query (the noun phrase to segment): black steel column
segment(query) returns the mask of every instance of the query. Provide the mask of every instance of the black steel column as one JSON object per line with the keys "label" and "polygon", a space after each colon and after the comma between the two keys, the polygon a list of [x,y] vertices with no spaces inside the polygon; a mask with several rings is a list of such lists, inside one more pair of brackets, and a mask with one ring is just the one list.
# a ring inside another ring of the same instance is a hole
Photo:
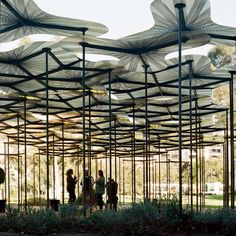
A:
{"label": "black steel column", "polygon": [[39,194],[39,204],[41,208],[41,196],[42,192],[41,187],[41,153],[39,148],[38,161],[38,176],[39,190],[38,188]]}
{"label": "black steel column", "polygon": [[133,192],[134,194],[134,188],[133,190],[134,186],[134,170],[133,172],[134,166],[134,161],[133,163],[134,156],[134,152],[133,139],[132,134],[131,132],[131,136],[130,139],[131,137],[130,143],[131,141],[131,192],[132,206],[134,202],[134,197]]}
{"label": "black steel column", "polygon": [[235,207],[235,172],[234,149],[234,93],[234,77],[235,71],[230,71],[231,77],[231,79],[229,83],[230,99],[230,143],[231,169],[231,208],[234,209]]}
{"label": "black steel column", "polygon": [[[108,74],[109,78],[109,175],[111,180],[112,178],[112,132],[111,134],[112,130],[112,112],[111,108],[112,110],[111,103],[111,72],[110,70]],[[112,203],[109,204],[112,205]]]}
{"label": "black steel column", "polygon": [[45,72],[46,70],[45,77],[46,81],[45,85],[46,101],[46,166],[46,178],[47,182],[46,185],[47,191],[46,195],[47,201],[47,208],[49,208],[49,204],[50,190],[50,174],[49,176],[50,168],[49,170],[50,166],[49,151],[49,100],[48,102],[49,97],[48,80],[48,53],[50,50],[49,48],[45,48]]}
{"label": "black steel column", "polygon": [[136,201],[136,149],[135,134],[135,104],[133,104],[133,190],[134,204]]}
{"label": "black steel column", "polygon": [[65,174],[65,170],[64,155],[64,147],[65,149],[64,144],[64,123],[62,123],[62,129],[61,127],[62,131],[62,204],[66,203],[65,202],[65,176],[64,178]]}
{"label": "black steel column", "polygon": [[182,216],[182,31],[183,23],[182,21],[184,16],[183,15],[183,9],[185,6],[185,4],[181,3],[175,5],[179,12],[178,17],[179,24],[178,31],[178,71],[179,75],[178,82],[178,86],[179,92],[178,90],[179,96],[179,131],[178,135],[179,147],[179,204],[180,216]]}
{"label": "black steel column", "polygon": [[20,195],[21,189],[20,185],[21,187],[20,182],[20,139],[19,141],[20,137],[20,130],[19,132],[20,126],[19,115],[17,115],[17,167],[18,165],[17,170],[18,168],[17,184],[18,188],[17,186],[18,192],[18,211],[20,208],[20,202],[21,200]]}
{"label": "black steel column", "polygon": [[35,168],[35,164],[36,166],[35,159],[35,154],[33,154],[33,200],[35,205],[36,201],[36,195],[35,197],[36,191],[36,180],[35,177],[36,179]]}
{"label": "black steel column", "polygon": [[[193,139],[193,135],[192,128],[193,130],[192,115],[192,86],[193,70],[192,65],[193,61],[192,60],[189,64],[189,105],[190,115],[189,113],[190,121],[190,131],[189,129],[190,135],[189,133],[190,141],[190,200],[191,214],[193,211]],[[189,186],[188,187],[189,189]]]}
{"label": "black steel column", "polygon": [[228,120],[229,116],[228,113],[229,113],[227,109],[226,112],[226,156],[225,160],[226,164],[225,167],[226,177],[225,181],[227,182],[225,182],[226,188],[226,205],[228,208],[229,204],[229,127]]}
{"label": "black steel column", "polygon": [[123,163],[123,181],[122,179],[123,185],[123,205],[125,201],[125,171],[124,160]]}
{"label": "black steel column", "polygon": [[55,135],[53,132],[53,141],[52,139],[53,144],[52,148],[53,148],[52,152],[53,162],[53,199],[56,199],[55,192],[55,181],[56,183],[55,178],[55,143],[54,145],[55,139]]}
{"label": "black steel column", "polygon": [[144,65],[145,75],[145,158],[146,164],[145,162],[146,167],[145,186],[145,198],[148,199],[149,197],[149,163],[149,157],[148,152],[149,154],[148,147],[148,125],[149,127],[148,120],[148,107],[147,109],[148,103],[148,95],[147,84],[147,80],[148,76],[147,71],[149,67],[149,65]]}
{"label": "black steel column", "polygon": [[7,181],[8,189],[7,187],[8,191],[8,205],[10,208],[10,200],[11,202],[10,196],[11,198],[10,193],[10,146],[9,137],[7,137]]}
{"label": "black steel column", "polygon": [[[88,117],[89,121],[88,119],[88,129],[89,127],[88,134],[87,148],[88,154],[88,166],[89,176],[92,176],[92,164],[91,166],[92,161],[91,150],[91,91],[89,91],[88,98],[89,109],[88,113],[89,111]],[[89,201],[90,207],[92,202],[92,187],[90,184],[89,189]],[[90,208],[90,215],[92,212],[92,208],[91,206]],[[95,173],[95,176],[97,176],[97,173]]]}
{"label": "black steel column", "polygon": [[143,199],[145,202],[146,194],[145,195],[146,187],[146,180],[145,179],[146,175],[145,170],[146,172],[146,168],[145,164],[146,166],[146,161],[148,161],[144,158],[146,157],[145,152],[145,147],[144,145],[143,152]]}
{"label": "black steel column", "polygon": [[159,182],[158,180],[159,188],[159,200],[161,200],[161,160],[160,145],[160,138],[158,141],[158,146],[159,144],[158,148],[159,152],[158,157],[158,164],[159,170],[158,168],[159,173],[158,177],[160,178],[158,178]]}
{"label": "black steel column", "polygon": [[27,203],[28,205],[27,200],[27,145],[26,130],[26,99],[25,97],[24,104],[24,160],[25,178],[24,177],[25,183],[24,182],[25,186],[25,201],[24,206],[26,212],[27,210]]}
{"label": "black steel column", "polygon": [[195,140],[196,144],[195,142],[196,154],[196,209],[198,213],[199,202],[198,199],[198,192],[199,194],[198,187],[198,182],[199,178],[198,171],[199,173],[198,164],[198,124],[197,107],[198,107],[197,104],[197,100],[195,100]]}
{"label": "black steel column", "polygon": [[117,124],[117,120],[115,117],[114,124],[114,150],[115,164],[115,181],[117,184],[117,142],[116,144],[117,140],[116,129]]}
{"label": "black steel column", "polygon": [[78,162],[77,167],[77,178],[78,176],[77,188],[78,198],[80,195],[80,180],[79,182],[80,178],[80,167],[79,169],[80,165],[80,158],[79,153],[77,158],[78,158],[77,164]]}
{"label": "black steel column", "polygon": [[7,197],[7,183],[6,179],[7,169],[7,164],[6,149],[6,144],[4,141],[4,165],[5,179],[4,188],[5,192],[4,190],[4,196],[6,200]]}
{"label": "black steel column", "polygon": [[[83,130],[82,128],[83,136],[82,148],[83,156],[83,180],[85,180],[85,176],[86,162],[86,129],[85,124],[86,126],[85,113],[85,108],[86,104],[85,99],[85,79],[85,45],[82,45],[82,94],[83,92],[82,101],[82,120]],[[86,216],[86,194],[84,190],[83,192],[83,203],[84,201],[83,212],[84,216]],[[83,34],[84,36],[84,33]]]}
{"label": "black steel column", "polygon": [[119,180],[118,187],[119,185],[119,201],[121,205],[121,160],[119,157],[119,163],[118,161],[119,165],[119,171],[118,175],[120,176],[118,176]]}

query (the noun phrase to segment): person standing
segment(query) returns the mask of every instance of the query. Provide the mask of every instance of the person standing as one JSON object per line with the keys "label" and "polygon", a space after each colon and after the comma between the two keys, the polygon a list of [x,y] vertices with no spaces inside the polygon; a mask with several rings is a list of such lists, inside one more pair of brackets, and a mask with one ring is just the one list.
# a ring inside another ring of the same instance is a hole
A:
{"label": "person standing", "polygon": [[69,201],[67,202],[75,202],[76,198],[75,191],[76,184],[78,181],[76,176],[73,177],[73,170],[71,169],[69,169],[66,174],[67,176],[67,190],[69,194]]}
{"label": "person standing", "polygon": [[109,204],[111,209],[114,208],[115,211],[117,211],[117,206],[118,200],[117,193],[118,185],[114,180],[114,179],[109,178],[107,183],[106,186],[107,193],[108,199],[106,205],[106,209],[108,204]]}
{"label": "person standing", "polygon": [[98,173],[99,177],[98,178],[95,182],[96,184],[96,193],[97,205],[98,205],[100,210],[104,209],[103,208],[104,203],[103,201],[103,197],[102,197],[105,192],[105,180],[104,175],[102,170],[99,170]]}
{"label": "person standing", "polygon": [[81,186],[82,184],[82,193],[83,199],[85,196],[85,203],[90,205],[94,205],[94,191],[93,189],[94,181],[93,177],[89,175],[89,171],[87,170],[85,170],[85,178],[82,178],[80,184]]}

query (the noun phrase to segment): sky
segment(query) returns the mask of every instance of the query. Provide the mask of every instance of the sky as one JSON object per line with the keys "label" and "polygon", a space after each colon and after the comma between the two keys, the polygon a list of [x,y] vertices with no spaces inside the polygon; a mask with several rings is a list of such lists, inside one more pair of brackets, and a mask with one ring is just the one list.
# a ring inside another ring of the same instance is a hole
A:
{"label": "sky", "polygon": [[[67,17],[77,18],[83,20],[95,21],[104,24],[109,28],[109,32],[101,37],[114,38],[114,39],[136,33],[150,28],[153,26],[154,22],[150,9],[150,5],[154,0],[34,0],[41,9],[51,14]],[[236,19],[235,14],[236,4],[236,0],[210,0],[211,6],[211,17],[214,22],[223,25],[236,27]],[[188,50],[186,54],[193,53],[208,55],[206,53],[210,50],[211,46],[204,46],[196,49]]]}
{"label": "sky", "polygon": [[[122,37],[146,30],[152,27],[154,23],[150,9],[150,5],[154,0],[34,0],[37,5],[44,11],[54,15],[85,20],[95,21],[104,24],[109,28],[109,32],[101,37],[113,38],[114,39]],[[236,0],[210,0],[211,4],[211,13],[213,21],[219,24],[236,27],[236,19],[235,14],[236,4]],[[194,49],[193,52],[206,54],[210,47],[206,46],[200,49]]]}
{"label": "sky", "polygon": [[[106,37],[117,38],[142,31],[152,27],[154,23],[150,9],[150,5],[154,0],[34,0],[41,9],[49,13],[60,16],[69,17],[85,20],[90,20],[105,24],[109,29],[109,33],[105,35]],[[231,26],[236,26],[236,19],[235,14],[236,4],[236,0],[210,0],[212,20],[219,24]]]}

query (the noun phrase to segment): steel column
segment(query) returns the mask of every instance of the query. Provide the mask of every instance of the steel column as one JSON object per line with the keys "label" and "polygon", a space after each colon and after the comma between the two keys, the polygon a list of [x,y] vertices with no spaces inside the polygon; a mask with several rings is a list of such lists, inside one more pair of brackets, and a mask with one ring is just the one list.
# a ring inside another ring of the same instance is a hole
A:
{"label": "steel column", "polygon": [[179,152],[179,213],[181,217],[182,215],[182,24],[181,20],[183,9],[185,6],[185,4],[181,3],[177,4],[175,6],[178,10],[178,35],[178,78],[178,82],[179,108],[179,131],[178,135],[179,147],[178,146]]}
{"label": "steel column", "polygon": [[231,80],[229,82],[230,100],[230,148],[231,166],[231,208],[234,209],[235,207],[235,170],[234,151],[234,80],[234,76],[235,72],[233,71],[230,72],[231,76]]}

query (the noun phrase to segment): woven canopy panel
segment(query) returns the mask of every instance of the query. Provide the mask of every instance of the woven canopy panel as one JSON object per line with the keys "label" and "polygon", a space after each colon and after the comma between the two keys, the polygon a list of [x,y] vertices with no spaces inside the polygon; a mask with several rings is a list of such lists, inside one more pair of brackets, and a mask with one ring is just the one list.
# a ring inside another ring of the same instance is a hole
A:
{"label": "woven canopy panel", "polygon": [[54,16],[44,12],[31,0],[1,0],[1,19],[1,27],[0,32],[1,38],[0,42],[7,42],[21,38],[28,35],[37,34],[49,34],[65,36],[71,36],[77,34],[81,34],[86,31],[86,35],[98,36],[107,33],[107,27],[103,25],[98,23],[80,20],[67,18],[63,17]]}
{"label": "woven canopy panel", "polygon": [[[197,1],[157,0],[152,3],[151,8],[155,22],[154,27],[145,31],[116,40],[93,37],[107,33],[107,28],[101,24],[53,16],[40,10],[33,1],[25,0],[1,0],[1,42],[6,42],[32,34],[47,33],[55,35],[71,36],[58,43],[48,42],[40,42],[29,44],[7,52],[0,53],[0,130],[14,140],[18,139],[16,126],[19,122],[20,142],[24,142],[24,123],[26,128],[27,143],[38,147],[42,150],[46,151],[46,114],[49,120],[48,129],[49,141],[55,140],[55,152],[61,153],[62,138],[65,146],[65,156],[71,156],[81,154],[83,146],[83,130],[86,137],[90,137],[91,151],[94,155],[113,148],[116,140],[116,151],[130,156],[134,139],[137,155],[142,155],[147,135],[150,141],[151,153],[155,154],[160,145],[164,149],[173,150],[178,147],[179,123],[179,62],[177,58],[166,60],[165,56],[178,50],[178,11],[174,4],[181,3],[187,5],[181,10],[182,42],[182,49],[189,49],[209,43],[217,43],[231,40],[235,33],[235,29],[218,25],[211,21],[209,2],[205,0]],[[225,114],[227,107],[222,107],[213,103],[211,96],[213,90],[222,84],[229,83],[230,75],[224,71],[212,71],[210,61],[207,57],[196,55],[182,56],[182,91],[181,96],[182,106],[182,135],[184,148],[190,146],[190,128],[194,132],[200,130],[202,136],[207,134],[225,129],[225,124],[215,125],[212,119],[212,114]],[[94,62],[87,60],[87,54],[97,54],[111,56],[119,60]],[[81,51],[85,46],[85,61],[83,61]],[[143,72],[147,67],[147,75]]]}
{"label": "woven canopy panel", "polygon": [[236,33],[236,28],[232,27],[223,26],[215,23],[211,20],[210,9],[210,4],[209,0],[202,0],[198,1],[192,0],[155,0],[151,5],[151,9],[155,23],[153,27],[148,30],[127,37],[127,38],[150,37],[154,36],[159,37],[174,32],[178,32],[179,24],[179,10],[174,6],[180,5],[181,19],[180,21],[182,30],[184,32],[194,33],[196,32],[200,33],[207,34],[212,38],[212,42],[214,42],[214,39],[221,39],[234,40]]}
{"label": "woven canopy panel", "polygon": [[[76,54],[81,53],[82,48],[79,44],[85,45],[87,53],[91,54],[95,54],[108,55],[119,59],[120,64],[130,71],[144,72],[143,66],[148,64],[148,71],[152,71],[164,69],[166,66],[165,60],[165,56],[169,54],[178,50],[177,42],[177,33],[171,33],[162,37],[145,37],[144,35],[140,35],[140,37],[133,37],[120,39],[116,40],[95,38],[87,37],[75,37],[67,38],[59,42],[58,45],[64,49],[72,52]],[[205,34],[193,33],[186,32],[188,33],[184,33],[183,40],[183,48],[186,49],[198,46],[202,46],[210,41],[210,37]]]}

